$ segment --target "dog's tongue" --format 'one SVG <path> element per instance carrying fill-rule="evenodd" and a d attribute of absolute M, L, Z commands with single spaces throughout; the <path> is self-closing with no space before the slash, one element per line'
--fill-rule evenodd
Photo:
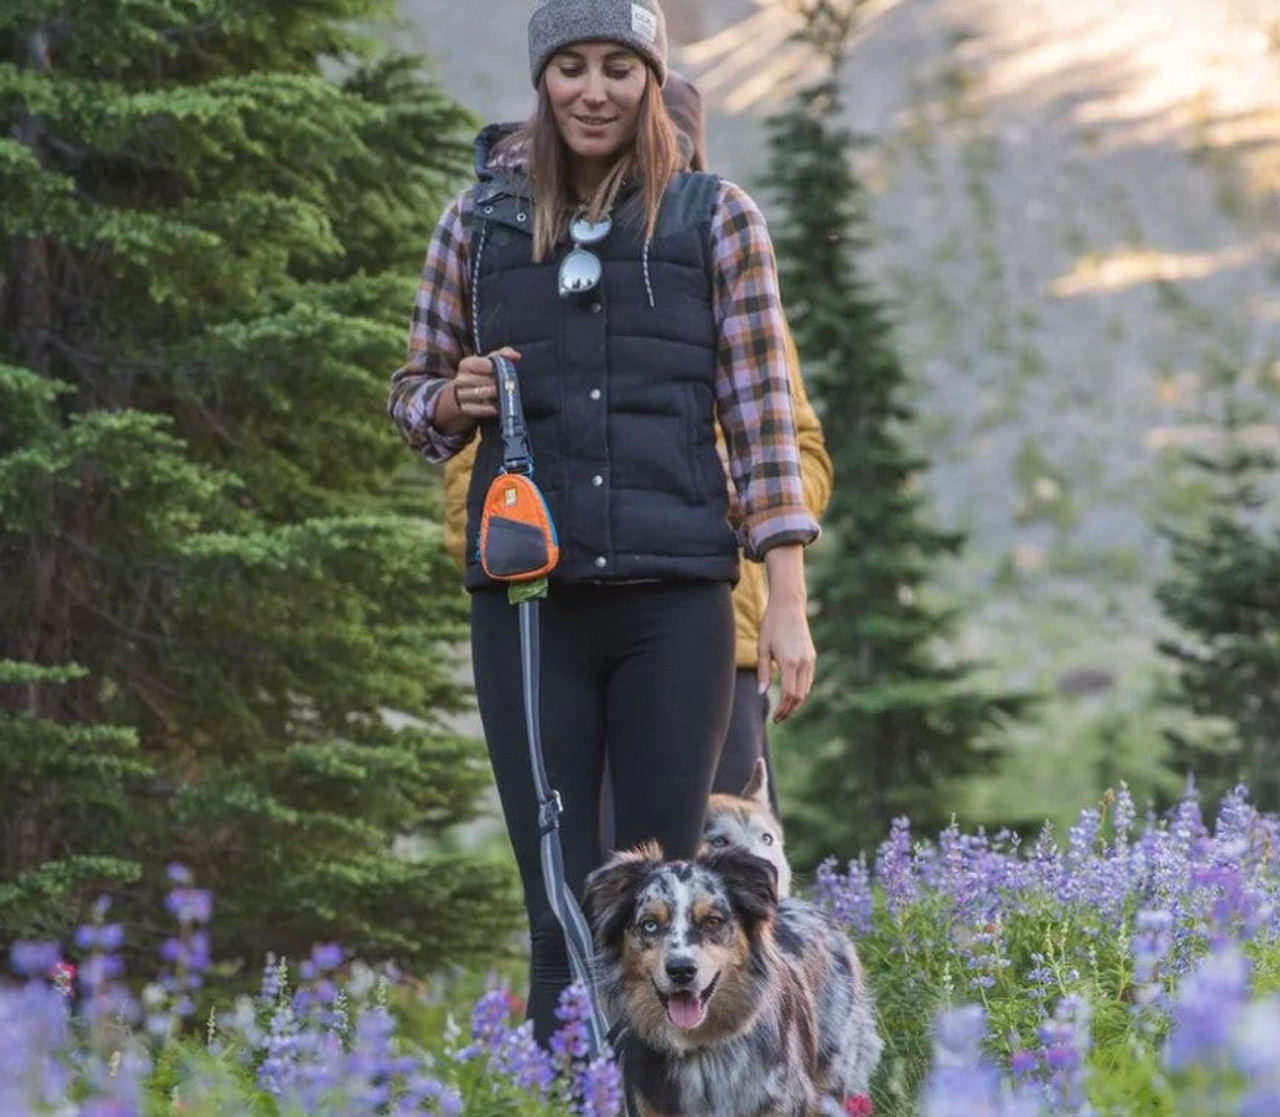
<path fill-rule="evenodd" d="M 667 1005 L 668 1017 L 675 1026 L 684 1030 L 689 1030 L 697 1026 L 702 1021 L 703 1011 L 700 999 L 696 993 L 690 992 L 679 992 L 670 994 Z"/>

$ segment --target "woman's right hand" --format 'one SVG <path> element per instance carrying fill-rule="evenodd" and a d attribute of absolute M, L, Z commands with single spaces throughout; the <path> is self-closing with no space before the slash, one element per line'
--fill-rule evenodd
<path fill-rule="evenodd" d="M 436 405 L 435 426 L 444 433 L 453 434 L 463 433 L 483 421 L 498 418 L 497 391 L 493 362 L 490 355 L 483 356 L 472 355 L 463 358 L 450 385 L 443 390 Z M 520 360 L 520 352 L 508 346 L 493 352 L 514 361 Z"/>

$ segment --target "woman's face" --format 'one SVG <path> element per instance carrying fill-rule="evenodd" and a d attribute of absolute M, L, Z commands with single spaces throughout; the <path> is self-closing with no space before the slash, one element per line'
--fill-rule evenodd
<path fill-rule="evenodd" d="M 560 136 L 573 154 L 581 159 L 608 162 L 634 141 L 638 130 L 640 106 L 649 75 L 648 67 L 638 55 L 614 43 L 593 42 L 573 45 L 553 56 L 545 71 L 546 89 Z"/>

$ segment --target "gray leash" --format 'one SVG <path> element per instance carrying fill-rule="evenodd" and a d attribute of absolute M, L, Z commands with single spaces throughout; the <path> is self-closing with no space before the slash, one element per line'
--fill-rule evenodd
<path fill-rule="evenodd" d="M 518 604 L 523 702 L 532 775 L 537 798 L 541 864 L 548 901 L 563 930 L 573 979 L 585 987 L 591 1007 L 586 1031 L 589 1056 L 593 1061 L 603 1055 L 608 1045 L 609 1031 L 591 961 L 593 954 L 591 933 L 577 900 L 566 879 L 559 825 L 563 807 L 559 793 L 551 787 L 546 771 L 541 740 L 539 705 L 540 654 L 539 633 L 539 595 L 522 597 Z M 503 471 L 532 475 L 533 466 L 514 363 L 496 354 L 493 359 L 498 387 L 498 400 L 503 451 Z"/>

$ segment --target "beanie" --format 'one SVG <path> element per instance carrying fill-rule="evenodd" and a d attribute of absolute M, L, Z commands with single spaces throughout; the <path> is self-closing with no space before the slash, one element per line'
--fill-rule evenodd
<path fill-rule="evenodd" d="M 615 42 L 635 52 L 654 69 L 660 86 L 665 83 L 667 67 L 667 39 L 664 15 L 657 0 L 540 0 L 529 22 L 528 38 L 532 82 L 536 87 L 547 63 L 555 53 L 572 44 L 591 41 Z"/>

